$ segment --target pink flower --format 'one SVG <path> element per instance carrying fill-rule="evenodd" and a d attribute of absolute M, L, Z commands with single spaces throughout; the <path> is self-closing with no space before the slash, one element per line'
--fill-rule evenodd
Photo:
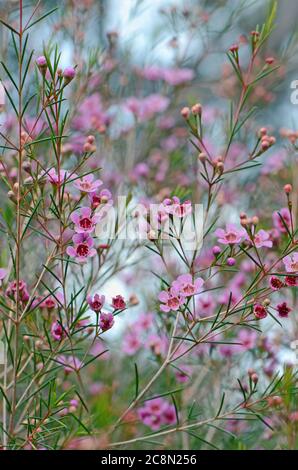
<path fill-rule="evenodd" d="M 198 293 L 201 287 L 203 286 L 204 282 L 202 278 L 197 278 L 197 279 L 193 281 L 193 278 L 191 274 L 183 274 L 185 275 L 181 275 L 172 283 L 172 287 L 176 290 L 179 291 L 181 295 L 186 297 L 191 296 L 192 296 Z"/>
<path fill-rule="evenodd" d="M 39 67 L 43 67 L 47 65 L 47 62 L 45 56 L 40 56 L 36 59 L 36 63 Z"/>
<path fill-rule="evenodd" d="M 100 315 L 99 321 L 99 325 L 103 332 L 104 332 L 112 328 L 114 324 L 114 317 L 112 313 L 107 313 L 101 312 Z"/>
<path fill-rule="evenodd" d="M 0 268 L 0 287 L 2 284 L 3 279 L 7 276 L 8 273 L 6 269 L 2 268 Z"/>
<path fill-rule="evenodd" d="M 105 300 L 105 296 L 97 294 L 96 293 L 93 297 L 89 295 L 87 297 L 87 302 L 92 310 L 97 313 L 101 310 L 104 304 Z"/>
<path fill-rule="evenodd" d="M 19 295 L 20 299 L 23 303 L 28 301 L 30 297 L 27 288 L 26 282 L 20 279 L 19 284 Z M 17 282 L 15 281 L 11 281 L 13 282 L 10 282 L 7 289 L 6 290 L 6 295 L 12 299 L 15 300 L 17 299 Z"/>
<path fill-rule="evenodd" d="M 262 229 L 255 234 L 254 235 L 254 241 L 255 245 L 257 248 L 266 247 L 271 248 L 273 244 L 273 243 L 270 239 L 270 234 L 264 230 Z"/>
<path fill-rule="evenodd" d="M 174 195 L 172 199 L 168 198 L 165 199 L 162 204 L 161 210 L 164 209 L 166 213 L 181 218 L 191 213 L 192 209 L 191 201 L 188 200 L 182 203 L 181 203 L 179 198 L 175 196 Z"/>
<path fill-rule="evenodd" d="M 66 67 L 63 72 L 63 76 L 66 82 L 68 83 L 74 78 L 76 73 L 74 68 L 72 67 Z"/>
<path fill-rule="evenodd" d="M 111 191 L 104 189 L 99 192 L 100 193 L 94 192 L 88 194 L 91 205 L 94 210 L 102 204 L 111 204 L 113 203 Z"/>
<path fill-rule="evenodd" d="M 62 339 L 65 335 L 65 331 L 62 325 L 57 321 L 56 321 L 52 324 L 51 329 L 51 334 L 54 339 L 54 340 L 59 341 L 63 340 Z"/>
<path fill-rule="evenodd" d="M 156 398 L 149 401 L 146 401 L 143 407 L 139 408 L 138 413 L 139 418 L 145 425 L 149 427 L 154 431 L 158 430 L 163 425 L 172 425 L 176 423 L 176 413 L 174 405 L 168 403 L 165 399 L 161 398 Z"/>
<path fill-rule="evenodd" d="M 141 347 L 142 345 L 140 338 L 136 331 L 134 331 L 126 334 L 123 339 L 123 344 L 122 348 L 123 352 L 130 356 L 134 355 Z"/>
<path fill-rule="evenodd" d="M 135 324 L 134 325 L 134 329 L 138 331 L 138 332 L 147 331 L 150 329 L 153 324 L 154 315 L 151 313 L 142 313 L 138 318 Z"/>
<path fill-rule="evenodd" d="M 133 112 L 140 121 L 143 122 L 153 118 L 156 113 L 161 113 L 165 111 L 169 105 L 170 101 L 169 98 L 163 96 L 158 94 L 152 94 L 145 98 L 139 99 L 135 97 L 131 97 L 126 100 L 126 107 L 132 112 Z"/>
<path fill-rule="evenodd" d="M 288 228 L 290 225 L 291 221 L 289 209 L 287 208 L 283 208 L 278 211 L 273 212 L 273 223 L 275 228 L 279 230 L 279 232 L 284 233 L 288 232 L 287 231 L 283 222 L 284 221 Z M 280 214 L 282 216 L 282 220 L 280 216 Z"/>
<path fill-rule="evenodd" d="M 243 229 L 237 229 L 235 225 L 233 224 L 226 224 L 226 230 L 220 228 L 215 231 L 215 234 L 218 238 L 218 242 L 227 245 L 239 244 L 245 236 L 247 232 Z"/>
<path fill-rule="evenodd" d="M 197 305 L 196 303 L 197 310 L 197 314 L 198 318 L 203 318 L 212 315 L 213 312 L 216 305 L 215 301 L 213 297 L 210 293 L 204 293 L 206 294 L 201 294 L 198 298 Z"/>
<path fill-rule="evenodd" d="M 122 310 L 126 308 L 126 303 L 124 299 L 121 295 L 116 295 L 112 300 L 112 307 L 116 310 Z"/>
<path fill-rule="evenodd" d="M 57 357 L 57 359 L 58 363 L 64 366 L 64 370 L 66 374 L 68 374 L 72 372 L 77 371 L 83 366 L 83 362 L 81 360 L 74 356 L 69 356 L 61 355 Z"/>
<path fill-rule="evenodd" d="M 267 315 L 268 315 L 266 310 L 265 307 L 259 304 L 258 304 L 254 306 L 254 314 L 256 319 L 263 319 L 267 317 Z"/>
<path fill-rule="evenodd" d="M 184 303 L 185 299 L 180 293 L 178 289 L 172 288 L 171 288 L 167 291 L 163 291 L 159 294 L 158 298 L 162 303 L 160 306 L 160 310 L 164 312 L 168 312 L 172 310 L 177 311 L 182 304 Z"/>
<path fill-rule="evenodd" d="M 286 276 L 285 278 L 285 282 L 287 286 L 291 287 L 295 287 L 298 286 L 298 276 Z"/>
<path fill-rule="evenodd" d="M 258 336 L 256 331 L 253 330 L 241 329 L 238 334 L 237 338 L 237 342 L 241 343 L 242 344 L 237 346 L 237 351 L 242 352 L 255 348 Z"/>
<path fill-rule="evenodd" d="M 166 336 L 164 335 L 158 335 L 154 333 L 153 333 L 148 336 L 148 338 L 146 342 L 146 347 L 147 347 L 157 356 L 163 356 L 166 352 L 166 351 L 168 344 L 168 340 Z"/>
<path fill-rule="evenodd" d="M 283 262 L 285 266 L 287 272 L 293 273 L 298 272 L 298 252 L 294 252 L 296 253 L 292 253 L 284 258 L 283 257 Z"/>
<path fill-rule="evenodd" d="M 272 276 L 270 279 L 270 285 L 272 289 L 272 290 L 276 291 L 280 289 L 284 286 L 284 284 L 278 277 Z"/>
<path fill-rule="evenodd" d="M 288 317 L 289 313 L 293 310 L 286 304 L 288 303 L 284 302 L 282 304 L 278 304 L 277 306 L 277 310 L 280 317 Z"/>
<path fill-rule="evenodd" d="M 183 83 L 193 80 L 194 76 L 195 75 L 193 70 L 188 68 L 178 69 L 179 68 L 174 68 L 172 69 L 166 69 L 164 72 L 163 77 L 165 81 L 169 84 L 173 86 L 177 86 L 182 84 Z"/>
<path fill-rule="evenodd" d="M 60 292 L 56 292 L 55 295 L 51 295 L 47 296 L 39 303 L 39 307 L 41 308 L 45 308 L 46 309 L 51 310 L 59 306 L 63 306 L 64 298 L 63 294 Z"/>
<path fill-rule="evenodd" d="M 109 123 L 109 118 L 103 107 L 102 99 L 99 93 L 94 93 L 83 100 L 79 107 L 75 117 L 73 118 L 72 125 L 76 130 L 87 132 L 91 130 L 99 129 Z"/>
<path fill-rule="evenodd" d="M 74 230 L 78 233 L 92 233 L 96 225 L 100 219 L 100 215 L 95 213 L 92 217 L 92 212 L 90 208 L 88 207 L 82 207 L 81 209 L 72 213 L 70 217 L 72 221 L 75 225 Z"/>
<path fill-rule="evenodd" d="M 80 179 L 76 179 L 74 182 L 74 186 L 82 192 L 85 193 L 91 193 L 95 192 L 98 188 L 98 187 L 102 185 L 102 181 L 98 179 L 94 181 L 94 176 L 93 174 L 89 174 Z"/>
<path fill-rule="evenodd" d="M 179 366 L 179 369 L 175 374 L 177 381 L 181 383 L 185 383 L 190 379 L 191 369 L 189 366 Z"/>
<path fill-rule="evenodd" d="M 70 176 L 70 174 L 68 171 L 61 169 L 58 175 L 55 169 L 56 168 L 51 168 L 50 170 L 42 173 L 42 175 L 46 175 L 47 176 L 47 180 L 53 185 L 56 186 L 63 185 L 67 180 Z M 71 175 L 74 176 L 75 178 L 75 175 Z"/>
<path fill-rule="evenodd" d="M 80 263 L 84 263 L 88 258 L 96 255 L 96 251 L 93 247 L 94 242 L 92 238 L 87 234 L 75 234 L 72 239 L 74 246 L 67 246 L 66 252 L 69 256 L 74 258 Z"/>

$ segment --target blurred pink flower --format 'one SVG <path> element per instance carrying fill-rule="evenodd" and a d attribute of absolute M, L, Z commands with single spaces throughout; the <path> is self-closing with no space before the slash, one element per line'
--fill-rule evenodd
<path fill-rule="evenodd" d="M 284 221 L 288 228 L 290 225 L 291 221 L 289 209 L 287 208 L 283 208 L 278 211 L 273 212 L 273 223 L 275 228 L 279 230 L 279 232 L 283 233 L 287 233 L 287 231 L 283 222 Z"/>
<path fill-rule="evenodd" d="M 94 176 L 93 174 L 89 174 L 80 179 L 76 179 L 73 184 L 78 189 L 82 192 L 85 193 L 91 193 L 95 192 L 98 188 L 98 187 L 102 185 L 102 181 L 98 179 L 99 180 L 94 180 Z"/>
<path fill-rule="evenodd" d="M 243 228 L 239 229 L 233 224 L 227 224 L 226 226 L 226 230 L 220 228 L 215 231 L 215 234 L 218 238 L 218 242 L 226 245 L 239 244 L 245 236 L 246 232 Z"/>
<path fill-rule="evenodd" d="M 285 266 L 287 272 L 293 273 L 298 272 L 298 252 L 295 252 L 283 258 L 283 262 Z"/>

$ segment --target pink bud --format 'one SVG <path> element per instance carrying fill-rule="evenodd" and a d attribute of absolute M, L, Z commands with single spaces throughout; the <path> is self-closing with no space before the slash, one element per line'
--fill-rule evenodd
<path fill-rule="evenodd" d="M 74 68 L 72 67 L 66 67 L 63 72 L 63 76 L 65 80 L 66 83 L 69 83 L 74 78 L 76 73 Z"/>
<path fill-rule="evenodd" d="M 292 192 L 292 186 L 291 184 L 287 184 L 284 186 L 284 190 L 286 194 L 288 194 Z"/>
<path fill-rule="evenodd" d="M 190 115 L 190 109 L 189 107 L 185 107 L 181 110 L 181 114 L 183 118 L 188 119 Z"/>

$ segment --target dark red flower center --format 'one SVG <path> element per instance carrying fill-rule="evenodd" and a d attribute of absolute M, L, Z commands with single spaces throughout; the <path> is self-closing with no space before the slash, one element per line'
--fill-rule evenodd
<path fill-rule="evenodd" d="M 90 229 L 92 226 L 92 220 L 89 218 L 86 217 L 80 220 L 80 227 L 82 227 L 84 229 Z"/>
<path fill-rule="evenodd" d="M 87 244 L 84 244 L 82 243 L 78 245 L 76 250 L 78 255 L 78 256 L 82 256 L 84 257 L 88 256 L 89 250 L 89 248 Z"/>

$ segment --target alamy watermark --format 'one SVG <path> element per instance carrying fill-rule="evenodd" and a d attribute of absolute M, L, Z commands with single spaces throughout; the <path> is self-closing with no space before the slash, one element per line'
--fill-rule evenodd
<path fill-rule="evenodd" d="M 294 90 L 291 94 L 291 98 L 290 99 L 292 104 L 297 105 L 298 103 L 298 80 L 293 80 L 290 85 L 290 88 Z"/>
<path fill-rule="evenodd" d="M 149 241 L 159 240 L 173 242 L 178 240 L 185 251 L 200 251 L 203 243 L 204 213 L 202 204 L 191 204 L 189 201 L 182 203 L 168 199 L 168 203 L 154 204 L 137 204 L 131 210 L 126 196 L 119 196 L 117 200 L 117 205 L 108 204 L 101 206 L 96 212 L 99 216 L 99 220 L 96 226 L 95 233 L 98 239 L 103 240 L 111 239 Z"/>

